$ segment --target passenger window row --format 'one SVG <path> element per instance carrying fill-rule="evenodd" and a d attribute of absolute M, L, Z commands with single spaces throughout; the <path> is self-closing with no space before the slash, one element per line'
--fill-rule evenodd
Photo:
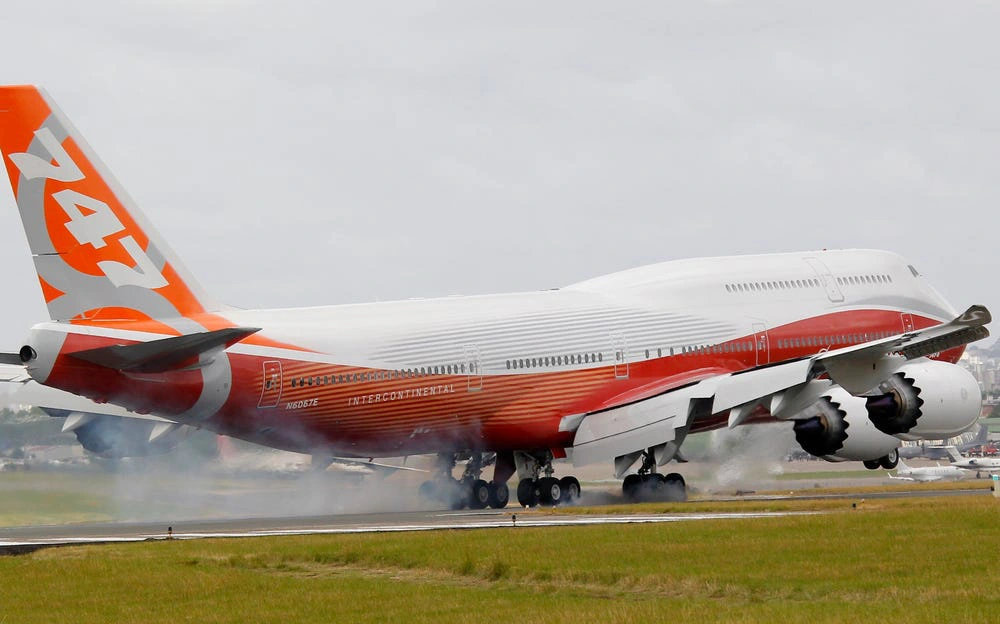
<path fill-rule="evenodd" d="M 291 387 L 315 386 L 402 379 L 417 378 L 436 375 L 474 374 L 479 371 L 479 365 L 474 362 L 392 370 L 303 377 L 296 377 L 291 379 Z"/>
<path fill-rule="evenodd" d="M 866 275 L 842 277 L 837 277 L 838 284 L 843 285 L 862 285 L 877 284 L 892 283 L 892 279 L 890 275 L 879 274 L 877 275 Z"/>
<path fill-rule="evenodd" d="M 681 355 L 697 355 L 709 353 L 715 354 L 748 352 L 753 351 L 753 340 L 748 341 L 729 342 L 712 345 L 700 345 L 684 346 L 680 348 Z"/>
<path fill-rule="evenodd" d="M 780 339 L 776 341 L 778 348 L 786 348 L 856 344 L 890 337 L 897 334 L 887 331 L 881 331 L 868 333 L 825 336 L 814 336 Z"/>
<path fill-rule="evenodd" d="M 733 283 L 725 285 L 727 292 L 735 293 L 742 292 L 757 292 L 777 290 L 812 288 L 820 287 L 822 283 L 817 279 L 809 278 L 807 279 L 760 281 L 741 283 Z"/>
<path fill-rule="evenodd" d="M 506 360 L 506 369 L 517 369 L 547 367 L 603 362 L 603 353 L 587 353 L 583 354 L 577 354 L 511 359 Z"/>

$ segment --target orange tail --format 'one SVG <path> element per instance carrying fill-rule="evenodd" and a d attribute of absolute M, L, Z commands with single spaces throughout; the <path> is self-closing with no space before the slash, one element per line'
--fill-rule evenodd
<path fill-rule="evenodd" d="M 218 304 L 210 300 L 79 134 L 75 128 L 42 89 L 31 86 L 0 86 L 0 147 L 51 318 L 66 321 L 184 317 L 220 309 Z"/>

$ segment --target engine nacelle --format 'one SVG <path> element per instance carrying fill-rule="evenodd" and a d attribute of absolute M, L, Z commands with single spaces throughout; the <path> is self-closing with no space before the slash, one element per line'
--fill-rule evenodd
<path fill-rule="evenodd" d="M 195 430 L 191 427 L 134 418 L 125 418 L 103 414 L 83 413 L 43 407 L 43 411 L 54 417 L 76 418 L 77 422 L 68 427 L 64 426 L 64 431 L 73 431 L 79 442 L 87 451 L 106 458 L 137 457 L 162 454 L 170 451 Z"/>
<path fill-rule="evenodd" d="M 981 392 L 977 381 L 968 370 L 953 364 L 925 359 L 920 359 L 903 365 L 887 380 L 879 385 L 881 395 L 867 398 L 867 410 L 874 426 L 881 432 L 907 440 L 935 440 L 953 437 L 969 429 L 979 418 L 982 405 Z"/>
<path fill-rule="evenodd" d="M 151 435 L 157 423 L 102 415 L 73 430 L 78 440 L 85 449 L 100 456 L 110 458 L 136 457 L 165 454 L 176 447 L 192 430 L 188 427 L 181 427 L 176 430 L 150 440 Z"/>
<path fill-rule="evenodd" d="M 880 432 L 870 420 L 865 398 L 853 396 L 841 387 L 833 387 L 816 402 L 797 416 L 794 428 L 796 440 L 807 453 L 832 461 L 857 461 L 876 460 L 890 454 L 902 444 L 899 438 Z"/>

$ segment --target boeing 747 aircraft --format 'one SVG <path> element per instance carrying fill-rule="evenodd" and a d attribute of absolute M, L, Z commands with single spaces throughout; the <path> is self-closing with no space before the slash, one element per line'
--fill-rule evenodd
<path fill-rule="evenodd" d="M 50 318 L 32 327 L 18 353 L 4 354 L 1 361 L 21 365 L 35 382 L 82 397 L 95 404 L 93 410 L 69 414 L 80 439 L 113 447 L 101 434 L 109 419 L 136 423 L 152 445 L 187 427 L 203 428 L 257 443 L 325 458 L 438 454 L 438 470 L 421 490 L 446 505 L 507 506 L 509 479 L 517 473 L 516 498 L 522 506 L 572 501 L 581 486 L 571 474 L 556 478 L 553 459 L 570 456 L 574 464 L 611 461 L 628 497 L 639 499 L 667 490 L 684 495 L 684 478 L 660 469 L 679 455 L 685 437 L 694 432 L 785 420 L 806 452 L 832 461 L 859 460 L 872 467 L 895 467 L 901 440 L 951 438 L 976 423 L 982 400 L 972 374 L 955 364 L 967 343 L 988 336 L 989 312 L 978 305 L 958 314 L 903 257 L 881 250 L 840 250 L 671 261 L 606 275 L 554 290 L 296 309 L 242 310 L 223 305 L 203 290 L 45 92 L 32 86 L 0 87 L 0 145 Z M 463 477 L 453 478 L 456 462 L 464 462 Z"/>

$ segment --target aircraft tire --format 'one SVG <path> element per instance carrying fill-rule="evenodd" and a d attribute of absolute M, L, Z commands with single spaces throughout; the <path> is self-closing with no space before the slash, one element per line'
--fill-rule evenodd
<path fill-rule="evenodd" d="M 683 502 L 687 501 L 687 492 L 686 483 L 682 475 L 678 473 L 670 473 L 664 477 L 661 489 L 668 501 L 675 502 Z"/>
<path fill-rule="evenodd" d="M 551 477 L 543 477 L 537 481 L 536 490 L 539 504 L 548 506 L 558 504 L 561 494 L 561 487 L 558 479 Z"/>
<path fill-rule="evenodd" d="M 482 509 L 486 508 L 490 501 L 491 495 L 491 489 L 489 484 L 485 480 L 477 479 L 469 485 L 469 496 L 468 500 L 470 509 Z"/>
<path fill-rule="evenodd" d="M 642 479 L 640 475 L 636 474 L 631 474 L 624 477 L 622 488 L 624 497 L 628 500 L 635 502 L 639 500 L 640 496 L 640 491 L 642 484 Z"/>
<path fill-rule="evenodd" d="M 508 505 L 510 494 L 509 489 L 506 483 L 499 483 L 493 482 L 489 484 L 489 494 L 488 507 L 495 509 L 503 509 Z"/>
<path fill-rule="evenodd" d="M 538 500 L 536 492 L 536 485 L 533 479 L 523 479 L 519 481 L 517 489 L 517 499 L 519 504 L 523 507 L 533 507 L 538 504 Z"/>
<path fill-rule="evenodd" d="M 889 470 L 896 468 L 898 464 L 899 457 L 897 449 L 893 449 L 893 451 L 879 459 L 879 463 L 882 468 Z"/>
<path fill-rule="evenodd" d="M 559 482 L 561 491 L 559 501 L 560 504 L 574 504 L 579 500 L 581 490 L 579 481 L 574 477 L 569 476 L 561 478 Z"/>
<path fill-rule="evenodd" d="M 876 470 L 880 468 L 881 464 L 880 460 L 864 460 L 863 463 L 864 467 L 870 470 Z"/>

